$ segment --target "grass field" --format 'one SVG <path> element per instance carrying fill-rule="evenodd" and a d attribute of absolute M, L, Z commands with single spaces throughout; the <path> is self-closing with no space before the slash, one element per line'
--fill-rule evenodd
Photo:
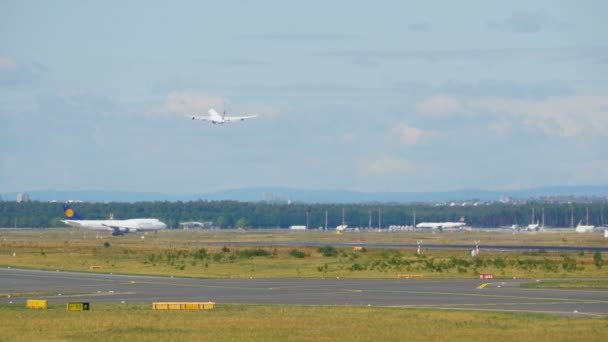
<path fill-rule="evenodd" d="M 588 253 L 506 252 L 483 252 L 483 241 L 532 244 L 560 245 L 565 241 L 576 241 L 584 245 L 605 244 L 604 238 L 596 234 L 538 234 L 531 236 L 519 234 L 466 235 L 469 233 L 421 234 L 402 233 L 386 234 L 361 232 L 337 235 L 323 232 L 305 232 L 301 234 L 290 232 L 253 232 L 176 230 L 143 236 L 135 234 L 119 237 L 104 236 L 100 238 L 93 232 L 58 229 L 32 230 L 0 230 L 0 265 L 27 268 L 112 273 L 119 273 L 217 278 L 327 277 L 366 278 L 394 278 L 403 274 L 420 274 L 427 278 L 474 278 L 481 273 L 492 273 L 499 278 L 556 278 L 605 277 L 608 267 L 605 255 Z M 415 249 L 372 249 L 356 251 L 351 248 L 338 248 L 327 250 L 311 247 L 234 247 L 229 244 L 235 241 L 317 241 L 321 240 L 381 242 L 391 236 L 396 242 L 415 243 L 416 239 L 424 238 L 435 243 L 472 243 L 473 238 L 482 240 L 480 257 L 471 258 L 468 250 L 424 250 L 423 255 L 416 255 Z M 208 244 L 217 241 L 226 242 L 225 246 Z"/>
<path fill-rule="evenodd" d="M 336 340 L 365 341 L 441 340 L 462 341 L 474 339 L 528 341 L 604 341 L 608 330 L 608 319 L 592 318 L 571 318 L 532 314 L 517 314 L 489 312 L 418 310 L 391 308 L 357 307 L 262 306 L 252 305 L 219 305 L 214 310 L 204 312 L 192 311 L 154 312 L 149 305 L 126 305 L 94 304 L 89 312 L 67 312 L 64 305 L 51 306 L 48 310 L 33 310 L 15 306 L 0 306 L 0 341 L 30 341 L 34 340 L 55 341 L 139 341 L 162 340 L 231 341 L 332 341 Z"/>
<path fill-rule="evenodd" d="M 0 265 L 23 268 L 217 278 L 274 277 L 394 278 L 401 274 L 420 274 L 428 278 L 476 278 L 478 273 L 493 273 L 499 278 L 590 278 L 606 276 L 605 255 L 585 253 L 504 253 L 483 251 L 483 241 L 494 244 L 577 245 L 597 246 L 605 244 L 603 238 L 590 234 L 469 234 L 354 233 L 337 235 L 323 232 L 313 232 L 167 231 L 156 234 L 112 237 L 107 234 L 100 238 L 93 232 L 63 229 L 15 230 L 0 230 Z M 48 310 L 29 310 L 17 305 L 0 305 L 0 341 L 112 341 L 187 340 L 224 341 L 228 340 L 265 341 L 273 340 L 300 341 L 348 340 L 363 341 L 441 340 L 460 341 L 475 339 L 539 341 L 603 341 L 608 333 L 608 318 L 572 318 L 544 315 L 465 311 L 337 306 L 220 305 L 210 312 L 154 312 L 149 305 L 113 304 L 93 304 L 90 312 L 67 312 L 64 305 L 52 304 Z M 372 249 L 356 251 L 352 248 L 278 247 L 235 247 L 230 244 L 237 241 L 297 241 L 415 243 L 417 239 L 430 243 L 472 244 L 473 239 L 482 240 L 480 257 L 472 258 L 467 250 L 425 250 L 422 256 L 416 254 L 414 249 Z M 31 297 L 38 293 L 1 293 L 0 296 Z M 211 242 L 226 242 L 225 246 L 208 244 Z M 587 281 L 596 284 L 605 284 L 600 281 Z"/>

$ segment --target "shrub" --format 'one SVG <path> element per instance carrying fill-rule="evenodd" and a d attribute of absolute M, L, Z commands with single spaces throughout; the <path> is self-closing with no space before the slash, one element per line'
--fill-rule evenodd
<path fill-rule="evenodd" d="M 196 252 L 194 254 L 194 259 L 198 259 L 201 260 L 209 257 L 205 248 L 201 248 Z"/>
<path fill-rule="evenodd" d="M 338 254 L 338 250 L 332 246 L 325 246 L 317 249 L 317 251 L 321 254 L 326 257 L 336 257 Z"/>
<path fill-rule="evenodd" d="M 366 269 L 366 266 L 358 263 L 353 263 L 351 267 L 349 269 L 352 271 L 362 271 Z"/>
<path fill-rule="evenodd" d="M 247 249 L 242 251 L 238 253 L 241 258 L 248 258 L 257 257 L 270 256 L 270 252 L 266 250 L 259 248 L 257 249 Z"/>
<path fill-rule="evenodd" d="M 601 269 L 603 265 L 602 253 L 598 251 L 596 251 L 593 256 L 595 266 L 599 269 Z"/>
<path fill-rule="evenodd" d="M 309 256 L 309 254 L 302 251 L 295 249 L 293 249 L 288 253 L 292 256 L 296 258 L 304 258 Z"/>

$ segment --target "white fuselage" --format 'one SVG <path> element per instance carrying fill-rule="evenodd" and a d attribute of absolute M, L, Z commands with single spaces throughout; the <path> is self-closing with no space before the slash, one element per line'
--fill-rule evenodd
<path fill-rule="evenodd" d="M 461 228 L 465 226 L 467 224 L 464 222 L 422 222 L 418 224 L 417 223 L 416 228 L 438 229 L 446 229 Z"/>
<path fill-rule="evenodd" d="M 583 225 L 579 224 L 575 229 L 575 232 L 580 233 L 589 233 L 594 231 L 595 227 L 594 225 Z"/>
<path fill-rule="evenodd" d="M 532 231 L 541 229 L 540 228 L 540 224 L 536 223 L 537 224 L 530 224 L 527 226 L 527 230 Z"/>
<path fill-rule="evenodd" d="M 97 230 L 106 230 L 124 232 L 149 231 L 165 229 L 167 225 L 158 219 L 144 218 L 137 218 L 139 219 L 116 220 L 72 220 L 68 219 L 62 220 L 62 222 L 73 227 L 83 228 Z"/>

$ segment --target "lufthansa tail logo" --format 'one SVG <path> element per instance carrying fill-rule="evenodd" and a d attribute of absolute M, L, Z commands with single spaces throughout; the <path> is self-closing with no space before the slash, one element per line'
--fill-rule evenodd
<path fill-rule="evenodd" d="M 74 212 L 73 209 L 70 208 L 65 211 L 65 215 L 69 218 L 73 217 L 74 216 Z"/>

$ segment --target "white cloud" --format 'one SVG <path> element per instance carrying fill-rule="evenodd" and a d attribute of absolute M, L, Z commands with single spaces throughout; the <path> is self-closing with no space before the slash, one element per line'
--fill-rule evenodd
<path fill-rule="evenodd" d="M 550 97 L 538 100 L 523 100 L 495 97 L 480 97 L 459 99 L 452 97 L 436 97 L 420 102 L 416 107 L 420 113 L 436 117 L 461 116 L 483 116 L 495 120 L 489 124 L 489 128 L 503 132 L 507 129 L 518 126 L 538 131 L 547 136 L 576 137 L 583 136 L 608 136 L 608 96 L 574 95 L 576 96 Z"/>
<path fill-rule="evenodd" d="M 174 91 L 167 94 L 166 107 L 169 112 L 180 114 L 198 114 L 205 115 L 210 108 L 214 108 L 217 110 L 223 110 L 225 106 L 226 100 L 225 98 L 219 96 L 215 96 L 199 93 Z"/>
<path fill-rule="evenodd" d="M 376 176 L 399 175 L 403 175 L 411 173 L 413 170 L 411 163 L 405 160 L 397 159 L 385 158 L 373 160 L 360 161 L 358 167 L 359 174 L 363 176 Z"/>
<path fill-rule="evenodd" d="M 459 100 L 455 98 L 446 96 L 435 96 L 428 99 L 420 102 L 416 104 L 416 109 L 418 112 L 428 114 L 435 117 L 443 117 L 453 115 L 459 112 L 461 108 L 461 104 Z"/>
<path fill-rule="evenodd" d="M 400 142 L 406 145 L 415 145 L 419 144 L 424 132 L 420 129 L 413 127 L 411 127 L 405 124 L 400 124 L 392 130 L 392 133 L 396 135 Z"/>
<path fill-rule="evenodd" d="M 490 123 L 488 127 L 488 128 L 496 133 L 501 136 L 505 136 L 512 127 L 512 124 L 508 121 L 503 118 L 502 118 Z"/>

